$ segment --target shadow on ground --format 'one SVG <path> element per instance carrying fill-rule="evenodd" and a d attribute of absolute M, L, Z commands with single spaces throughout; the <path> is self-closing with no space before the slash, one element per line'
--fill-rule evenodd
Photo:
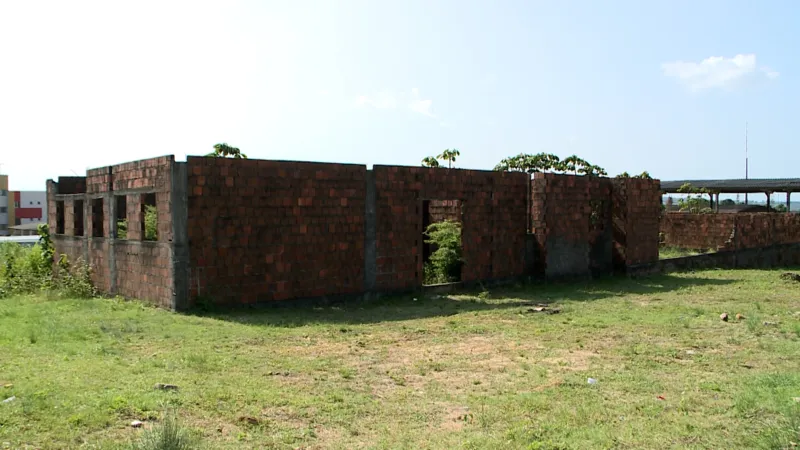
<path fill-rule="evenodd" d="M 591 301 L 632 294 L 644 295 L 670 292 L 694 287 L 727 285 L 737 281 L 732 279 L 705 278 L 696 276 L 681 276 L 664 275 L 638 280 L 620 277 L 611 277 L 590 281 L 574 282 L 530 282 L 491 290 L 489 298 L 479 298 L 480 290 L 468 290 L 448 295 L 427 294 L 423 293 L 385 296 L 373 301 L 352 300 L 326 305 L 316 305 L 306 302 L 294 304 L 290 301 L 273 304 L 265 304 L 194 312 L 196 315 L 246 324 L 271 327 L 294 327 L 312 324 L 365 324 L 451 316 L 468 312 L 518 308 L 547 303 L 573 301 Z"/>

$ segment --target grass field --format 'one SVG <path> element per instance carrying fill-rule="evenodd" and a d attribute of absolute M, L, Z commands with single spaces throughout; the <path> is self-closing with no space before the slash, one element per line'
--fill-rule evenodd
<path fill-rule="evenodd" d="M 15 400 L 0 404 L 0 448 L 119 448 L 143 432 L 130 426 L 132 419 L 151 427 L 166 409 L 173 410 L 205 448 L 453 448 L 540 449 L 789 448 L 800 441 L 800 283 L 781 280 L 779 271 L 708 271 L 641 280 L 609 279 L 587 284 L 541 284 L 471 295 L 389 299 L 380 304 L 305 309 L 268 309 L 200 315 L 177 315 L 138 303 L 107 299 L 79 300 L 15 297 L 0 300 L 0 400 L 14 396 Z M 539 302 L 561 310 L 558 314 L 530 311 Z M 153 389 L 156 382 L 178 385 L 175 392 Z M 730 314 L 730 322 L 720 321 L 722 311 Z"/>

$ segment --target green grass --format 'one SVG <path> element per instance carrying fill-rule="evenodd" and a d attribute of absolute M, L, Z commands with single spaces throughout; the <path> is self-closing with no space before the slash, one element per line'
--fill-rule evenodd
<path fill-rule="evenodd" d="M 703 251 L 673 247 L 660 247 L 659 252 L 659 259 L 668 259 L 684 257 L 689 256 L 694 256 L 702 254 L 711 253 L 708 251 Z"/>
<path fill-rule="evenodd" d="M 392 298 L 377 304 L 318 308 L 245 310 L 199 316 L 174 314 L 138 303 L 107 299 L 73 300 L 31 296 L 0 299 L 0 399 L 15 396 L 17 400 L 0 404 L 0 448 L 122 448 L 159 423 L 165 410 L 176 411 L 181 424 L 207 448 L 400 448 L 541 449 L 788 448 L 800 439 L 800 336 L 800 284 L 779 280 L 780 271 L 708 271 L 641 280 L 609 279 L 587 284 L 541 284 L 470 296 Z M 530 303 L 547 303 L 561 309 L 560 314 L 529 313 Z M 156 383 L 177 384 L 177 391 L 153 389 Z M 143 429 L 130 428 L 132 419 L 145 422 Z M 723 311 L 732 317 L 727 324 L 718 318 Z"/>

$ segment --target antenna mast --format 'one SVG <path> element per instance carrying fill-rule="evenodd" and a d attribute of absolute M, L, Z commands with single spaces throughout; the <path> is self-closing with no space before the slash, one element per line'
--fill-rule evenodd
<path fill-rule="evenodd" d="M 745 141 L 746 161 L 745 174 L 746 178 L 744 179 L 748 180 L 749 178 L 749 164 L 748 143 L 748 124 L 746 121 L 746 132 Z M 745 205 L 749 204 L 748 203 L 748 195 L 749 194 L 745 193 Z"/>

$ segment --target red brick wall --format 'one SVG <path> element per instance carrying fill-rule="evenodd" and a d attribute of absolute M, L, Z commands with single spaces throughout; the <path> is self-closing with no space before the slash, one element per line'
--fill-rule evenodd
<path fill-rule="evenodd" d="M 666 245 L 695 249 L 709 249 L 727 250 L 759 248 L 777 244 L 800 243 L 800 215 L 794 214 L 770 213 L 691 214 L 681 213 L 669 213 L 661 220 L 661 231 L 664 235 Z"/>
<path fill-rule="evenodd" d="M 464 263 L 462 274 L 462 281 L 503 278 L 522 275 L 524 271 L 524 256 L 526 225 L 524 218 L 527 212 L 527 195 L 529 176 L 523 173 L 438 169 L 415 167 L 375 166 L 373 170 L 376 185 L 377 239 L 377 270 L 376 285 L 379 290 L 391 290 L 415 288 L 422 285 L 422 200 L 460 200 L 462 204 L 462 239 Z"/>
<path fill-rule="evenodd" d="M 88 261 L 92 269 L 92 280 L 95 286 L 100 292 L 109 293 L 111 290 L 111 276 L 110 267 L 108 261 L 109 247 L 108 240 L 95 238 L 89 241 L 89 257 Z"/>
<path fill-rule="evenodd" d="M 461 204 L 460 200 L 431 200 L 429 204 L 430 223 L 441 222 L 446 220 L 460 222 L 461 220 Z"/>
<path fill-rule="evenodd" d="M 735 225 L 736 214 L 693 214 L 676 212 L 664 214 L 660 223 L 660 229 L 663 244 L 667 246 L 703 250 L 711 249 L 716 250 L 722 248 L 732 237 Z"/>
<path fill-rule="evenodd" d="M 171 277 L 171 258 L 172 224 L 170 198 L 174 157 L 167 156 L 88 170 L 82 189 L 86 194 L 76 197 L 80 177 L 59 178 L 67 181 L 66 192 L 62 190 L 61 184 L 48 181 L 48 223 L 54 235 L 56 228 L 56 201 L 63 201 L 65 216 L 65 236 L 53 236 L 57 254 L 67 254 L 71 261 L 83 260 L 92 265 L 93 281 L 101 292 L 117 294 L 127 297 L 148 300 L 161 306 L 171 306 L 173 285 Z M 145 192 L 156 193 L 158 212 L 158 241 L 141 243 L 141 200 Z M 109 225 L 111 218 L 111 206 L 109 202 L 115 201 L 115 195 L 126 195 L 127 202 L 128 235 L 126 240 L 116 240 L 114 246 Z M 103 196 L 103 237 L 92 237 L 93 225 L 92 208 L 93 200 Z M 84 236 L 75 237 L 73 204 L 79 199 L 84 201 Z M 112 281 L 112 270 L 117 274 Z M 115 262 L 113 269 L 111 251 Z"/>
<path fill-rule="evenodd" d="M 540 249 L 536 271 L 548 273 L 548 261 L 551 266 L 563 263 L 580 272 L 590 270 L 593 265 L 611 265 L 610 250 L 607 256 L 608 261 L 592 261 L 590 251 L 605 235 L 610 243 L 611 184 L 609 178 L 580 176 L 546 173 L 535 173 L 531 185 L 531 201 L 530 216 L 532 231 L 535 235 Z M 556 242 L 563 243 L 564 250 L 557 251 L 571 253 L 579 250 L 585 254 L 548 254 L 548 241 L 552 244 Z M 569 259 L 572 261 L 559 261 L 559 259 Z"/>
<path fill-rule="evenodd" d="M 117 241 L 114 248 L 116 263 L 116 280 L 117 292 L 127 297 L 149 300 L 160 306 L 167 308 L 171 307 L 173 286 L 170 269 L 171 263 L 170 246 L 154 242 Z"/>
<path fill-rule="evenodd" d="M 352 165 L 190 157 L 187 162 L 189 199 L 188 212 L 191 271 L 190 294 L 193 299 L 200 295 L 225 303 L 242 303 L 362 292 L 364 284 L 364 264 L 366 168 L 360 165 Z"/>
<path fill-rule="evenodd" d="M 627 266 L 657 261 L 659 257 L 658 252 L 659 221 L 661 214 L 661 198 L 660 181 L 653 179 L 625 178 L 614 178 L 613 183 L 612 213 L 614 226 L 614 239 L 615 257 L 618 263 Z"/>
<path fill-rule="evenodd" d="M 87 189 L 87 182 L 86 177 L 58 177 L 59 193 L 62 194 L 78 194 L 85 193 Z"/>

